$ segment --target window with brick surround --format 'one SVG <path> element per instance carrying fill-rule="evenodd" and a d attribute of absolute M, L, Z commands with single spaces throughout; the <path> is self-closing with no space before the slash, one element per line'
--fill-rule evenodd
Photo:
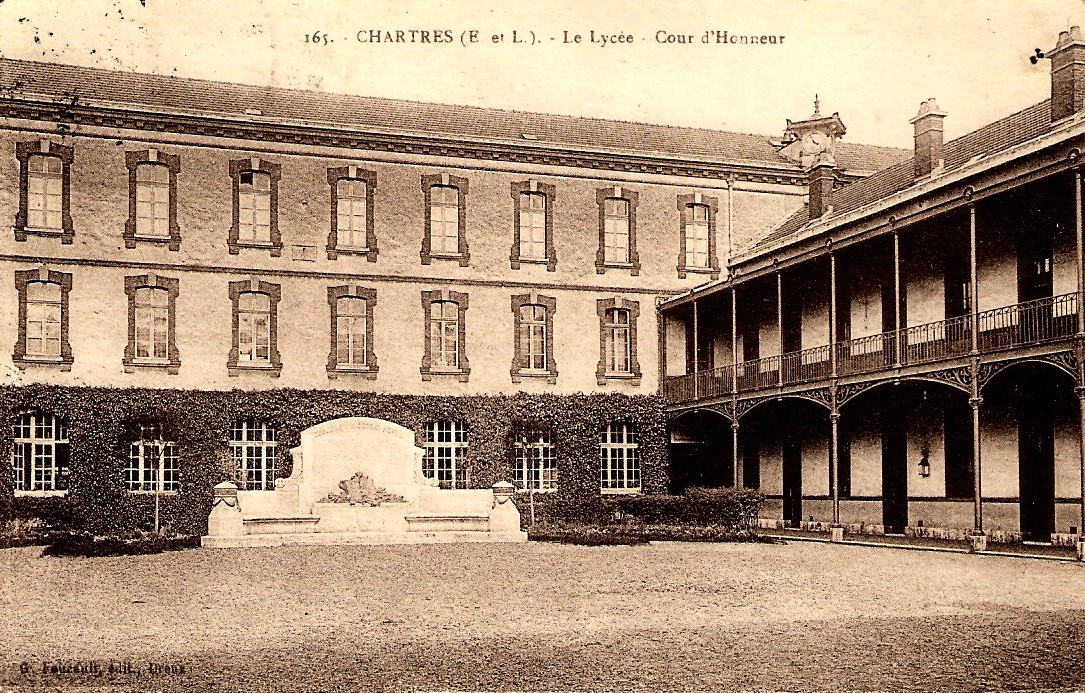
<path fill-rule="evenodd" d="M 511 370 L 512 381 L 516 383 L 525 377 L 543 377 L 551 384 L 556 383 L 557 373 L 556 362 L 553 351 L 553 317 L 556 310 L 556 298 L 531 293 L 513 296 L 511 302 L 514 321 L 514 357 Z"/>
<path fill-rule="evenodd" d="M 609 380 L 628 380 L 638 385 L 642 376 L 637 356 L 637 322 L 639 315 L 639 302 L 618 298 L 596 300 L 600 327 L 600 356 L 596 372 L 598 385 L 603 385 Z"/>
<path fill-rule="evenodd" d="M 70 210 L 70 193 L 71 167 L 74 156 L 73 147 L 60 145 L 44 140 L 16 143 L 16 156 L 20 166 L 19 189 L 19 207 L 15 218 L 14 232 L 16 241 L 26 241 L 29 235 L 50 236 L 60 237 L 62 244 L 71 244 L 75 238 Z"/>
<path fill-rule="evenodd" d="M 281 166 L 255 158 L 234 160 L 230 162 L 230 173 L 233 183 L 233 223 L 229 232 L 228 245 L 230 254 L 238 254 L 241 248 L 267 248 L 273 257 L 281 256 L 282 244 L 278 224 L 278 184 L 281 172 Z"/>
<path fill-rule="evenodd" d="M 64 370 L 70 370 L 74 358 L 68 338 L 69 310 L 69 293 L 72 287 L 72 274 L 42 269 L 15 271 L 15 283 L 18 296 L 18 338 L 14 348 L 13 363 L 21 369 L 31 365 L 48 365 L 57 366 Z"/>
<path fill-rule="evenodd" d="M 160 368 L 171 374 L 177 374 L 180 366 L 179 352 L 176 343 L 176 299 L 179 293 L 179 279 L 148 275 L 125 277 L 125 290 L 128 301 L 128 341 L 123 357 L 124 370 L 129 373 L 138 368 Z"/>
<path fill-rule="evenodd" d="M 532 425 L 520 425 L 514 428 L 512 446 L 512 461 L 513 481 L 518 490 L 552 491 L 557 489 L 557 481 L 552 431 L 548 428 Z"/>
<path fill-rule="evenodd" d="M 331 320 L 331 343 L 327 368 L 328 377 L 334 379 L 340 374 L 357 374 L 373 380 L 376 376 L 378 368 L 374 351 L 373 335 L 374 331 L 373 310 L 376 300 L 377 290 L 348 285 L 328 288 L 328 298 Z"/>
<path fill-rule="evenodd" d="M 249 419 L 235 422 L 231 428 L 229 447 L 238 485 L 241 490 L 274 490 L 277 467 L 277 432 L 274 426 L 262 420 Z"/>
<path fill-rule="evenodd" d="M 639 197 L 638 193 L 616 186 L 597 190 L 597 203 L 599 207 L 599 244 L 595 265 L 598 274 L 603 274 L 607 268 L 628 269 L 633 277 L 639 275 L 640 265 L 636 242 L 636 210 Z"/>
<path fill-rule="evenodd" d="M 556 271 L 556 255 L 553 236 L 553 210 L 555 195 L 555 186 L 531 181 L 512 183 L 511 192 L 514 203 L 514 225 L 513 242 L 510 255 L 510 264 L 513 269 L 519 269 L 522 263 L 545 264 L 548 271 Z"/>
<path fill-rule="evenodd" d="M 466 234 L 466 198 L 469 188 L 467 179 L 447 174 L 422 175 L 421 186 L 424 197 L 425 225 L 420 256 L 422 264 L 429 265 L 435 259 L 457 260 L 460 266 L 468 266 L 470 257 Z"/>
<path fill-rule="evenodd" d="M 678 209 L 680 213 L 680 250 L 678 268 L 679 277 L 683 278 L 690 273 L 710 274 L 711 279 L 718 279 L 720 272 L 716 249 L 716 225 L 717 199 L 698 194 L 680 195 L 678 199 Z"/>
<path fill-rule="evenodd" d="M 468 428 L 465 421 L 437 420 L 426 424 L 422 473 L 425 478 L 434 480 L 440 488 L 451 489 L 462 489 L 469 488 L 469 472 L 466 458 L 468 447 Z"/>
<path fill-rule="evenodd" d="M 600 486 L 602 493 L 640 493 L 641 487 L 638 432 L 632 424 L 620 422 L 612 422 L 604 427 L 599 434 L 600 466 Z"/>
<path fill-rule="evenodd" d="M 331 227 L 328 239 L 327 254 L 329 259 L 335 259 L 341 254 L 365 256 L 369 262 L 376 262 L 378 254 L 374 223 L 374 199 L 377 182 L 377 173 L 352 166 L 329 168 L 327 176 L 331 198 Z"/>
<path fill-rule="evenodd" d="M 156 150 L 128 151 L 125 156 L 129 177 L 129 216 L 126 222 L 123 236 L 126 248 L 135 248 L 138 242 L 166 245 L 171 251 L 179 250 L 181 238 L 177 215 L 177 176 L 180 171 L 180 156 L 160 153 Z"/>
<path fill-rule="evenodd" d="M 62 418 L 46 412 L 28 411 L 18 414 L 13 427 L 13 446 L 11 466 L 14 491 L 19 492 L 62 492 L 68 489 L 70 451 L 66 421 Z"/>
<path fill-rule="evenodd" d="M 420 372 L 425 382 L 435 377 L 446 376 L 454 377 L 461 382 L 467 382 L 470 371 L 465 345 L 465 316 L 468 305 L 468 294 L 443 290 L 421 292 L 425 323 L 424 346 L 425 350 Z"/>
<path fill-rule="evenodd" d="M 164 432 L 162 424 L 157 422 L 145 422 L 137 426 L 138 434 L 129 447 L 128 463 L 125 469 L 125 488 L 131 492 L 177 492 L 180 488 L 180 473 L 178 449 L 177 444 Z"/>
<path fill-rule="evenodd" d="M 233 309 L 233 340 L 228 362 L 229 375 L 235 376 L 244 371 L 265 372 L 274 377 L 278 377 L 282 367 L 277 345 L 277 308 L 281 295 L 280 285 L 256 280 L 244 280 L 229 283 L 229 293 Z"/>

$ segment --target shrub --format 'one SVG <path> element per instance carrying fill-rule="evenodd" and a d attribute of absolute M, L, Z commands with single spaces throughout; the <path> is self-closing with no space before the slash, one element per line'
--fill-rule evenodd
<path fill-rule="evenodd" d="M 42 556 L 104 557 L 111 556 L 144 555 L 200 547 L 200 538 L 195 536 L 167 536 L 150 533 L 127 538 L 118 536 L 98 537 L 86 534 L 68 534 L 57 539 L 43 549 Z"/>
<path fill-rule="evenodd" d="M 67 496 L 18 496 L 10 500 L 8 520 L 39 523 L 43 529 L 66 531 L 73 529 L 76 519 L 72 504 Z"/>
<path fill-rule="evenodd" d="M 587 546 L 640 545 L 645 544 L 650 540 L 641 533 L 619 529 L 584 527 L 568 527 L 564 528 L 549 528 L 536 530 L 529 533 L 529 540 Z"/>

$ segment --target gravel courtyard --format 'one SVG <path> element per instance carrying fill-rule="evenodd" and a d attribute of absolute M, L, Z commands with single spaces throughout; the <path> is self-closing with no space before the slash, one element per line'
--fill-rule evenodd
<path fill-rule="evenodd" d="M 659 544 L 637 547 L 573 547 L 547 544 L 362 547 L 289 547 L 269 549 L 197 550 L 151 556 L 99 559 L 38 558 L 40 549 L 0 550 L 0 687 L 117 686 L 147 690 L 287 690 L 312 689 L 555 690 L 882 689 L 959 690 L 1085 687 L 1085 566 L 1071 563 L 793 542 L 786 544 Z"/>

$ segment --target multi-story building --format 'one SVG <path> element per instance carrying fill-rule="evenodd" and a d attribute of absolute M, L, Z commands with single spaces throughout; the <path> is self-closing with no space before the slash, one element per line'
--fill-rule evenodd
<path fill-rule="evenodd" d="M 14 346 L 2 356 L 5 427 L 16 496 L 66 495 L 94 527 L 144 523 L 154 494 L 168 523 L 193 530 L 205 521 L 212 483 L 234 477 L 247 489 L 267 489 L 290 469 L 288 451 L 305 427 L 339 415 L 369 415 L 409 426 L 427 451 L 423 472 L 449 486 L 486 486 L 507 477 L 524 487 L 594 494 L 668 490 L 666 418 L 660 392 L 658 302 L 706 281 L 725 278 L 732 250 L 801 207 L 807 179 L 794 129 L 784 138 L 276 89 L 0 59 L 0 187 L 0 215 L 13 221 L 0 249 L 0 336 Z M 836 144 L 837 179 L 853 182 L 906 157 L 901 149 Z"/>
<path fill-rule="evenodd" d="M 671 480 L 674 487 L 720 480 L 760 488 L 771 498 L 763 522 L 943 536 L 1073 542 L 1085 524 L 1083 405 L 1085 382 L 1082 240 L 1082 154 L 1085 140 L 1085 41 L 1077 27 L 1062 33 L 1051 52 L 1051 98 L 951 141 L 943 142 L 943 113 L 932 98 L 914 116 L 914 156 L 849 186 L 838 177 L 833 152 L 835 122 L 821 117 L 793 125 L 808 153 L 809 191 L 806 206 L 762 234 L 733 258 L 731 275 L 666 301 L 661 308 L 664 331 L 665 397 L 670 414 Z"/>

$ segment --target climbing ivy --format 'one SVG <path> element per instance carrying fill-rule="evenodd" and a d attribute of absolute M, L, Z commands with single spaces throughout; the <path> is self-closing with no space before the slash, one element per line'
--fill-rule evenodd
<path fill-rule="evenodd" d="M 154 495 L 127 492 L 122 481 L 130 444 L 141 421 L 159 421 L 178 446 L 181 475 L 179 492 L 160 497 L 162 523 L 183 534 L 204 534 L 215 483 L 234 477 L 228 446 L 230 429 L 237 420 L 264 420 L 276 427 L 279 444 L 279 476 L 289 476 L 292 464 L 288 451 L 299 444 L 301 431 L 327 420 L 352 416 L 378 417 L 413 430 L 421 446 L 427 422 L 443 419 L 466 421 L 469 434 L 466 458 L 472 488 L 487 488 L 499 480 L 511 480 L 509 448 L 516 425 L 549 426 L 553 432 L 559 496 L 568 497 L 599 496 L 598 431 L 610 421 L 625 421 L 639 431 L 643 491 L 650 493 L 665 492 L 667 481 L 665 412 L 658 396 L 609 394 L 474 396 L 423 396 L 319 390 L 220 391 L 33 386 L 0 386 L 0 420 L 12 423 L 18 412 L 35 409 L 63 417 L 67 421 L 70 444 L 69 492 L 63 500 L 14 497 L 10 475 L 0 474 L 0 517 L 25 516 L 36 506 L 70 518 L 74 527 L 96 533 L 109 533 L 147 527 L 153 523 Z M 0 459 L 10 460 L 13 432 L 10 423 L 0 426 Z"/>

